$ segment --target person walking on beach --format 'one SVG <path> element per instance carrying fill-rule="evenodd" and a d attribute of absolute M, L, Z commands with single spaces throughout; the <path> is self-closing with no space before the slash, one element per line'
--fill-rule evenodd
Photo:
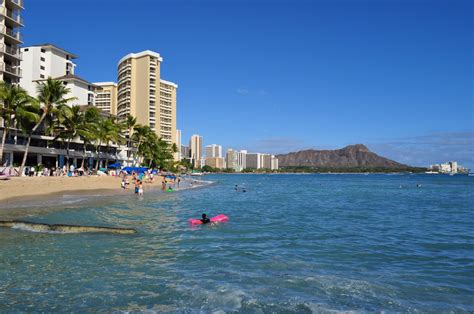
<path fill-rule="evenodd" d="M 125 190 L 126 188 L 127 183 L 126 178 L 125 176 L 122 178 L 121 185 L 122 190 Z"/>
<path fill-rule="evenodd" d="M 177 179 L 177 186 L 179 189 L 181 179 L 180 178 L 179 176 Z"/>
<path fill-rule="evenodd" d="M 165 191 L 166 191 L 166 179 L 163 179 L 162 184 L 162 190 Z"/>

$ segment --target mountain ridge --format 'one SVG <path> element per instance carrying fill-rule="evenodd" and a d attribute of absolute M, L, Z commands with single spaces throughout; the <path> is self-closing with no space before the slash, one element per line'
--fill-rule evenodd
<path fill-rule="evenodd" d="M 278 159 L 280 167 L 332 167 L 336 168 L 367 167 L 378 167 L 398 169 L 408 167 L 408 166 L 378 155 L 370 150 L 363 144 L 356 144 L 346 146 L 340 149 L 330 150 L 320 150 L 310 149 L 276 155 Z"/>

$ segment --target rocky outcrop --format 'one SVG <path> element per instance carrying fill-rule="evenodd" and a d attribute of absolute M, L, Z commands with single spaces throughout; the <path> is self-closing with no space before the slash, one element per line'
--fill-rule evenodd
<path fill-rule="evenodd" d="M 92 226 L 65 225 L 61 224 L 50 224 L 36 223 L 24 221 L 0 221 L 0 227 L 4 227 L 23 230 L 28 231 L 36 232 L 55 233 L 102 233 L 125 234 L 134 234 L 138 232 L 135 229 L 127 228 L 106 227 Z"/>
<path fill-rule="evenodd" d="M 379 156 L 371 151 L 365 146 L 361 144 L 347 146 L 341 149 L 333 150 L 306 150 L 285 154 L 277 155 L 280 167 L 295 167 L 299 166 L 312 167 L 333 167 L 338 168 L 367 167 L 373 167 L 392 168 L 397 169 L 407 167 L 407 166 L 386 158 Z"/>

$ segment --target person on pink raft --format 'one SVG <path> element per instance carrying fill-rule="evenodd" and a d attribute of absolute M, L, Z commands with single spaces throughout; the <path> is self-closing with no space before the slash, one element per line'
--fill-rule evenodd
<path fill-rule="evenodd" d="M 206 224 L 211 222 L 212 221 L 208 218 L 207 217 L 207 216 L 204 212 L 202 215 L 202 219 L 199 220 L 203 223 L 201 224 Z"/>
<path fill-rule="evenodd" d="M 206 214 L 202 214 L 202 219 L 192 219 L 194 218 L 189 219 L 189 223 L 193 224 L 191 225 L 196 225 L 213 223 L 217 223 L 224 222 L 228 221 L 228 217 L 226 215 L 222 214 L 220 214 L 214 217 L 210 218 L 208 218 Z"/>

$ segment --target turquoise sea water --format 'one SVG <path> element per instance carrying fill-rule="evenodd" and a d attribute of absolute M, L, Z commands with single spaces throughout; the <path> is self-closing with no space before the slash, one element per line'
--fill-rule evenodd
<path fill-rule="evenodd" d="M 185 311 L 291 312 L 358 311 L 474 311 L 474 178 L 457 176 L 401 175 L 215 175 L 204 178 L 216 182 L 208 187 L 172 193 L 148 191 L 142 200 L 133 195 L 109 197 L 102 201 L 96 195 L 83 206 L 77 196 L 56 197 L 55 203 L 64 202 L 63 208 L 53 208 L 40 215 L 36 211 L 24 220 L 39 222 L 129 227 L 138 229 L 138 235 L 84 234 L 52 234 L 0 228 L 0 311 L 162 311 L 166 312 Z M 226 224 L 189 227 L 188 218 L 199 217 L 203 210 L 211 216 L 225 212 L 231 219 Z M 234 191 L 234 184 L 246 186 L 246 193 Z M 2 208 L 0 219 L 12 213 Z M 52 203 L 44 202 L 39 206 L 48 207 Z"/>

